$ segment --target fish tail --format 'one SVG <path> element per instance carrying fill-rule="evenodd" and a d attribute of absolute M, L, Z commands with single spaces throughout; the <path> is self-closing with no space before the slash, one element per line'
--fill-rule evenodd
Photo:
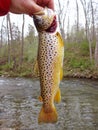
<path fill-rule="evenodd" d="M 39 115 L 38 122 L 39 124 L 44 123 L 56 123 L 58 118 L 57 112 L 55 106 L 51 109 L 51 111 L 46 112 L 44 108 L 45 107 L 42 107 L 40 112 Z"/>
<path fill-rule="evenodd" d="M 58 103 L 61 101 L 61 92 L 59 87 L 54 98 L 54 101 Z"/>

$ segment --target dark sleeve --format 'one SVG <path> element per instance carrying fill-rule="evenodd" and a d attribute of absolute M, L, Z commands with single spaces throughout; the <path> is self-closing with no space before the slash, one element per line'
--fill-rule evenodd
<path fill-rule="evenodd" d="M 0 0 L 0 16 L 2 16 L 8 13 L 9 11 L 11 0 Z"/>

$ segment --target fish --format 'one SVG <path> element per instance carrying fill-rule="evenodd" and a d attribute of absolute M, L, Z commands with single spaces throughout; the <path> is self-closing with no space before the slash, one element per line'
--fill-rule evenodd
<path fill-rule="evenodd" d="M 57 24 L 57 18 L 53 10 L 49 9 L 50 8 L 45 8 L 44 10 L 35 14 L 34 14 L 33 18 L 35 26 L 38 32 L 39 43 L 38 50 L 38 58 L 37 56 L 39 72 L 40 76 L 40 80 L 41 96 L 38 98 L 43 102 L 41 110 L 39 114 L 38 121 L 39 124 L 44 123 L 56 123 L 58 120 L 58 114 L 55 106 L 54 103 L 55 102 L 59 103 L 61 100 L 61 93 L 59 85 L 63 77 L 63 67 L 64 49 L 64 43 L 61 35 L 57 29 L 58 25 Z"/>

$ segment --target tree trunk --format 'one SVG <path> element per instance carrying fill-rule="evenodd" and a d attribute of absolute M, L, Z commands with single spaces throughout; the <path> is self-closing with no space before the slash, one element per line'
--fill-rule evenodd
<path fill-rule="evenodd" d="M 21 50 L 21 57 L 20 62 L 22 65 L 23 60 L 24 50 L 24 29 L 25 21 L 25 17 L 23 13 L 23 18 L 22 31 L 22 37 Z"/>
<path fill-rule="evenodd" d="M 77 0 L 76 0 L 76 4 L 77 16 L 77 34 L 79 31 L 79 8 Z"/>
<path fill-rule="evenodd" d="M 1 39 L 0 44 L 0 48 L 2 48 L 3 40 L 3 23 L 5 18 L 4 17 L 1 25 L 1 32 L 0 30 L 1 34 Z"/>
<path fill-rule="evenodd" d="M 96 36 L 96 40 L 95 53 L 95 65 L 98 66 L 98 29 L 97 27 Z"/>
<path fill-rule="evenodd" d="M 58 17 L 59 23 L 61 34 L 65 42 L 65 21 L 68 8 L 69 4 L 69 0 L 66 1 L 66 11 L 65 8 L 65 3 L 62 5 L 60 0 L 58 0 L 58 8 L 59 6 L 58 10 L 59 9 L 58 13 Z M 62 6 L 63 6 L 63 7 L 62 8 Z"/>
<path fill-rule="evenodd" d="M 93 35 L 92 40 L 94 43 L 95 39 L 95 26 L 94 13 L 93 4 L 92 0 L 91 1 L 91 5 L 92 17 L 92 33 Z"/>
<path fill-rule="evenodd" d="M 2 47 L 3 41 L 3 37 L 2 26 L 1 27 L 1 32 L 0 30 L 1 35 L 0 46 L 0 50 Z"/>
<path fill-rule="evenodd" d="M 11 61 L 11 52 L 10 43 L 9 30 L 9 22 L 8 24 L 9 20 L 9 16 L 7 14 L 6 18 L 7 28 L 7 33 L 8 39 L 7 37 L 8 43 L 8 62 L 10 65 Z"/>
<path fill-rule="evenodd" d="M 67 30 L 67 42 L 69 43 L 70 42 L 69 33 L 69 25 L 70 27 L 69 23 L 70 25 L 69 17 L 68 15 L 68 19 Z"/>
<path fill-rule="evenodd" d="M 86 37 L 87 41 L 88 39 L 89 45 L 89 51 L 91 64 L 93 59 L 92 52 L 92 42 L 91 35 L 89 27 L 90 26 L 88 21 L 91 19 L 89 17 L 89 20 L 87 15 L 89 14 L 89 10 L 90 4 L 89 2 L 88 4 L 86 0 L 80 0 L 83 7 L 84 14 L 85 18 L 85 25 Z"/>
<path fill-rule="evenodd" d="M 88 34 L 87 35 L 88 29 L 88 25 L 87 14 L 87 10 L 86 3 L 87 5 L 86 0 L 80 0 L 81 3 L 83 8 L 85 19 L 85 28 L 86 38 L 87 40 L 87 36 Z"/>
<path fill-rule="evenodd" d="M 88 28 L 87 35 L 87 39 L 89 43 L 89 50 L 90 60 L 91 64 L 93 59 L 92 52 L 92 40 L 90 36 L 90 32 Z"/>
<path fill-rule="evenodd" d="M 10 15 L 9 12 L 7 17 L 8 17 L 9 28 L 10 32 L 11 44 L 10 48 L 12 53 L 14 64 L 14 68 L 16 64 L 15 51 L 14 44 L 13 40 L 14 42 L 13 38 L 12 27 L 11 22 Z"/>

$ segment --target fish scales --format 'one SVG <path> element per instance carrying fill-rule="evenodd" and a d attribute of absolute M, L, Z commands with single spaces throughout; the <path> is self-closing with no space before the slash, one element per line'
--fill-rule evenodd
<path fill-rule="evenodd" d="M 38 64 L 40 76 L 40 78 L 41 94 L 40 99 L 43 103 L 41 110 L 39 114 L 38 122 L 41 123 L 53 123 L 57 122 L 58 115 L 56 109 L 54 105 L 54 101 L 59 102 L 60 102 L 61 98 L 60 90 L 59 86 L 61 78 L 62 80 L 63 70 L 62 72 L 63 64 L 64 50 L 64 46 L 62 38 L 59 32 L 56 30 L 57 26 L 56 18 L 54 14 L 50 9 L 46 8 L 45 7 L 45 12 L 38 12 L 34 17 L 34 22 L 36 27 L 38 31 L 39 42 L 38 55 Z"/>
<path fill-rule="evenodd" d="M 57 62 L 55 61 L 57 54 L 57 49 L 58 45 L 56 44 L 58 44 L 57 39 L 55 34 L 53 35 L 43 32 L 39 34 L 39 40 L 40 42 L 38 54 L 39 60 L 38 59 L 39 64 L 40 74 L 41 82 L 41 86 L 43 86 L 41 90 L 41 95 L 43 99 L 44 105 L 49 103 L 49 99 L 50 101 L 53 93 L 53 90 L 52 89 L 55 84 L 54 83 L 54 76 L 53 76 L 55 72 L 54 71 L 54 62 Z"/>

